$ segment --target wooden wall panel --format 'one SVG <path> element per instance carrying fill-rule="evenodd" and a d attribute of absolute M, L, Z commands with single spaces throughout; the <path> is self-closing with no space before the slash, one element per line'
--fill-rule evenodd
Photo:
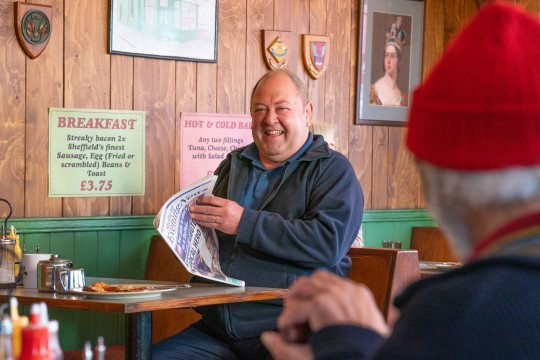
<path fill-rule="evenodd" d="M 353 120 L 349 118 L 349 102 L 350 98 L 346 91 L 351 80 L 349 63 L 350 55 L 350 39 L 351 35 L 350 31 L 351 25 L 350 11 L 351 7 L 350 2 L 340 2 L 328 1 L 327 18 L 327 30 L 331 35 L 332 51 L 334 56 L 330 58 L 331 63 L 325 75 L 326 84 L 325 101 L 325 116 L 328 122 L 333 122 L 336 126 L 336 136 L 340 139 L 348 139 L 348 123 Z M 336 141 L 340 145 L 338 149 L 347 156 L 349 150 L 340 141 Z"/>
<path fill-rule="evenodd" d="M 25 56 L 19 45 L 12 26 L 6 24 L 13 24 L 14 14 L 14 1 L 2 1 L 0 5 L 0 19 L 1 23 L 0 30 L 0 65 L 0 170 L 2 181 L 0 188 L 0 197 L 9 201 L 13 208 L 13 217 L 23 217 L 25 206 L 24 202 L 25 180 L 25 66 Z M 6 205 L 2 202 L 0 206 L 0 215 L 5 218 L 8 214 Z"/>
<path fill-rule="evenodd" d="M 196 112 L 196 95 L 197 91 L 196 86 L 196 64 L 192 62 L 176 62 L 176 111 L 175 115 L 176 121 L 176 130 L 180 129 L 180 114 L 183 112 Z M 175 192 L 180 190 L 180 160 L 181 136 L 180 131 L 176 131 L 175 149 L 174 153 L 175 157 L 174 188 Z"/>
<path fill-rule="evenodd" d="M 48 198 L 48 122 L 48 107 L 63 107 L 63 46 L 62 37 L 55 35 L 63 33 L 63 0 L 49 0 L 38 3 L 53 6 L 53 15 L 52 20 L 53 32 L 45 52 L 39 57 L 32 60 L 28 58 L 26 62 L 26 120 L 25 124 L 26 144 L 26 155 L 24 205 L 24 212 L 26 217 L 40 216 L 51 217 L 57 217 L 62 215 L 62 198 Z"/>
<path fill-rule="evenodd" d="M 48 46 L 39 58 L 31 60 L 23 53 L 16 39 L 13 27 L 14 15 L 14 0 L 0 0 L 0 39 L 3 45 L 0 51 L 0 169 L 3 182 L 0 188 L 0 196 L 10 199 L 14 206 L 14 217 L 48 217 L 153 214 L 179 186 L 180 138 L 178 122 L 181 111 L 248 113 L 250 92 L 255 83 L 267 70 L 262 57 L 262 29 L 291 31 L 289 49 L 290 55 L 288 68 L 299 75 L 306 83 L 315 108 L 314 119 L 335 123 L 338 129 L 337 148 L 349 157 L 364 190 L 366 209 L 423 208 L 425 204 L 412 160 L 404 145 L 405 128 L 380 126 L 354 125 L 356 103 L 358 40 L 358 9 L 362 0 L 220 0 L 219 5 L 218 62 L 209 63 L 152 59 L 108 54 L 108 0 L 34 0 L 28 1 L 50 4 L 54 7 L 53 36 Z M 48 198 L 48 107 L 67 107 L 146 110 L 147 114 L 146 135 L 146 194 L 140 197 Z M 423 53 L 423 77 L 429 72 L 448 43 L 477 10 L 473 0 L 425 0 L 425 29 Z M 302 34 L 328 34 L 331 38 L 331 57 L 329 70 L 316 81 L 307 76 L 302 59 Z M 540 14 L 540 2 L 533 0 L 516 0 L 534 13 Z"/>
<path fill-rule="evenodd" d="M 405 139 L 406 127 L 390 127 L 389 132 L 389 142 L 390 146 L 389 157 L 389 162 L 392 166 L 389 173 L 389 179 L 388 183 L 389 189 L 389 196 L 390 201 L 387 207 L 392 209 L 407 208 L 418 208 L 424 205 L 419 203 L 420 179 L 416 170 L 412 156 L 405 147 Z"/>
<path fill-rule="evenodd" d="M 175 63 L 171 61 L 143 58 L 135 58 L 134 63 L 134 109 L 146 111 L 146 125 L 145 129 L 146 145 L 146 172 L 145 197 L 134 197 L 133 204 L 133 213 L 138 215 L 156 213 L 167 199 L 174 194 L 175 164 L 175 134 L 176 128 L 175 113 L 175 76 L 176 72 Z"/>
<path fill-rule="evenodd" d="M 308 86 L 310 100 L 314 103 L 313 119 L 317 121 L 323 121 L 333 123 L 336 129 L 339 130 L 339 120 L 325 117 L 325 110 L 326 75 L 324 74 L 316 80 L 309 77 L 306 86 Z M 332 31 L 327 31 L 327 20 L 328 16 L 327 9 L 327 0 L 315 0 L 309 2 L 309 34 L 320 35 L 327 35 Z M 339 131 L 336 132 L 335 142 L 336 144 L 336 150 L 342 151 L 347 148 L 347 138 L 340 135 Z M 333 55 L 338 54 L 339 48 L 336 52 L 335 43 L 331 41 L 330 67 L 334 67 L 334 61 L 336 60 Z M 297 45 L 303 47 L 303 42 L 299 41 Z"/>
<path fill-rule="evenodd" d="M 364 193 L 364 206 L 367 210 L 372 208 L 372 179 L 373 175 L 372 171 L 373 147 L 373 126 L 360 126 L 354 125 L 356 110 L 357 92 L 356 94 L 357 82 L 358 61 L 359 15 L 359 5 L 357 1 L 352 1 L 350 14 L 351 18 L 350 54 L 349 77 L 350 75 L 349 90 L 349 119 L 352 119 L 348 122 L 349 134 L 348 149 L 349 158 L 356 172 Z"/>
<path fill-rule="evenodd" d="M 427 1 L 425 4 L 424 38 L 423 47 L 423 77 L 425 78 L 429 73 L 435 63 L 436 63 L 444 49 L 444 22 L 440 20 L 444 17 L 443 1 Z"/>
<path fill-rule="evenodd" d="M 262 33 L 263 30 L 273 30 L 273 5 L 270 1 L 262 0 L 247 0 L 247 12 L 246 16 L 247 20 L 246 27 L 246 55 L 245 84 L 245 104 L 243 113 L 249 114 L 250 110 L 251 92 L 254 86 L 261 76 L 268 71 L 267 67 L 262 56 L 264 47 Z M 291 44 L 286 45 L 291 47 Z"/>
<path fill-rule="evenodd" d="M 286 67 L 297 74 L 306 85 L 309 77 L 304 70 L 301 55 L 301 34 L 309 34 L 309 0 L 274 0 L 274 30 L 286 30 L 291 31 L 291 46 L 289 49 L 289 65 Z"/>
<path fill-rule="evenodd" d="M 108 29 L 106 20 L 108 15 L 108 1 L 104 0 L 94 1 L 65 0 L 65 9 L 64 14 L 70 14 L 64 17 L 65 37 L 64 42 L 65 53 L 64 70 L 65 68 L 64 107 L 69 108 L 106 109 L 110 107 L 110 55 L 106 53 L 108 34 Z M 108 197 L 72 197 L 74 198 L 64 198 L 63 216 L 80 216 L 105 215 L 109 214 Z M 100 19 L 101 26 L 95 26 L 95 20 Z"/>
<path fill-rule="evenodd" d="M 245 98 L 246 42 L 246 0 L 221 0 L 219 3 L 219 11 L 220 17 L 218 50 L 219 54 L 218 65 L 218 79 L 217 83 L 218 101 L 218 105 L 217 112 L 235 114 L 242 113 L 245 107 Z"/>
<path fill-rule="evenodd" d="M 540 2 L 537 0 L 516 0 L 516 4 L 517 3 L 521 5 L 533 14 L 534 14 L 539 17 L 540 13 Z"/>
<path fill-rule="evenodd" d="M 388 162 L 389 140 L 389 128 L 386 126 L 375 126 L 373 129 L 373 156 L 371 166 L 372 166 L 371 209 L 387 209 L 389 204 L 388 191 L 388 177 L 390 165 Z"/>
<path fill-rule="evenodd" d="M 197 112 L 213 113 L 217 111 L 217 64 L 203 63 L 198 63 L 197 66 L 197 109 L 196 107 Z M 218 56 L 219 58 L 219 51 Z"/>
<path fill-rule="evenodd" d="M 132 57 L 128 57 L 115 55 L 111 55 L 111 109 L 124 110 L 133 110 L 133 85 L 134 81 L 133 76 L 134 66 Z M 132 197 L 126 196 L 119 196 L 117 197 L 110 197 L 110 215 L 130 215 L 132 212 Z"/>

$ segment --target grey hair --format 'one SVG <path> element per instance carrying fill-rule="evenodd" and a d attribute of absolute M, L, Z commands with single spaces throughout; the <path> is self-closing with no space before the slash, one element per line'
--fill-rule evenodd
<path fill-rule="evenodd" d="M 279 69 L 271 70 L 262 76 L 257 82 L 253 88 L 251 93 L 250 102 L 250 108 L 252 107 L 254 94 L 256 90 L 259 86 L 261 84 L 267 79 L 275 75 L 280 73 L 284 74 L 292 81 L 296 88 L 303 101 L 303 105 L 307 105 L 309 103 L 309 99 L 307 89 L 302 81 L 297 75 L 286 69 L 281 68 Z"/>
<path fill-rule="evenodd" d="M 447 235 L 456 254 L 463 260 L 467 258 L 472 250 L 470 228 L 467 221 L 467 217 L 471 209 L 481 211 L 482 207 L 491 206 L 497 206 L 504 209 L 506 205 L 517 204 L 526 199 L 540 196 L 540 167 L 524 168 L 514 168 L 492 171 L 472 172 L 458 171 L 441 168 L 418 160 L 418 166 L 424 187 L 425 194 L 429 208 L 440 226 Z"/>
<path fill-rule="evenodd" d="M 540 195 L 540 167 L 517 167 L 500 170 L 484 171 L 458 171 L 441 168 L 424 162 L 417 163 L 424 179 L 438 185 L 437 191 L 442 192 L 445 197 L 455 197 L 472 207 L 480 207 L 488 205 L 502 205 L 525 200 Z"/>

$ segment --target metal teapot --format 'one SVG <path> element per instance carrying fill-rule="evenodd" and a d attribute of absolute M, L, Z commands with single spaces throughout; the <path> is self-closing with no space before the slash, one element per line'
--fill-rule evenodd
<path fill-rule="evenodd" d="M 73 264 L 71 260 L 65 260 L 59 259 L 59 254 L 52 254 L 48 260 L 42 260 L 38 262 L 37 267 L 37 283 L 38 291 L 47 292 L 55 292 L 58 287 L 57 281 L 58 277 L 57 272 L 69 268 L 73 268 Z"/>

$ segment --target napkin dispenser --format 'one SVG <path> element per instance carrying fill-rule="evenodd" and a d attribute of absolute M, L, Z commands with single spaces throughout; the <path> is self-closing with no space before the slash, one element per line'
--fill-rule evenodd
<path fill-rule="evenodd" d="M 37 281 L 38 291 L 45 292 L 56 292 L 58 287 L 57 282 L 58 277 L 57 272 L 69 268 L 73 268 L 73 264 L 71 260 L 65 260 L 59 259 L 59 254 L 52 254 L 48 260 L 42 260 L 38 262 L 37 269 Z"/>

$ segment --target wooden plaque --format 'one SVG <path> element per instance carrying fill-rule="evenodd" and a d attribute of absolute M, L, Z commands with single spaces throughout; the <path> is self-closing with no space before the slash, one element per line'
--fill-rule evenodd
<path fill-rule="evenodd" d="M 288 62 L 290 41 L 290 31 L 283 31 L 263 30 L 263 56 L 267 67 L 271 70 L 278 68 L 282 68 L 286 66 Z"/>
<path fill-rule="evenodd" d="M 311 35 L 303 34 L 303 58 L 306 70 L 313 79 L 317 79 L 327 70 L 330 59 L 330 37 L 322 35 Z"/>
<path fill-rule="evenodd" d="M 32 59 L 38 57 L 45 49 L 50 39 L 52 28 L 52 6 L 20 2 L 15 2 L 15 18 L 16 34 L 21 46 L 27 55 Z"/>

